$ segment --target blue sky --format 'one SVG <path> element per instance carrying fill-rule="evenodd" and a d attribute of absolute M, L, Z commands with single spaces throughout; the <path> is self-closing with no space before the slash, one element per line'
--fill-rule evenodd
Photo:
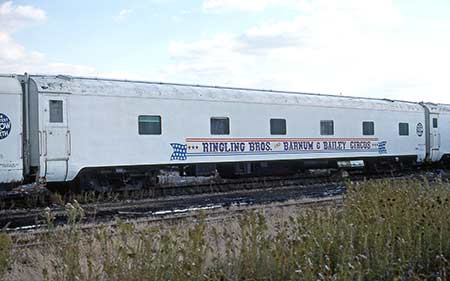
<path fill-rule="evenodd" d="M 107 72 L 112 69 L 117 69 L 124 72 L 135 72 L 143 74 L 147 71 L 170 62 L 170 55 L 167 50 L 170 42 L 176 40 L 193 41 L 212 36 L 219 32 L 239 32 L 256 24 L 271 20 L 295 18 L 296 12 L 285 9 L 276 9 L 270 12 L 221 14 L 204 12 L 202 8 L 202 1 L 185 1 L 156 0 L 152 1 L 30 1 L 15 1 L 15 5 L 32 5 L 46 12 L 47 19 L 45 23 L 34 26 L 32 30 L 28 28 L 16 33 L 17 41 L 43 53 L 50 54 L 53 60 L 76 64 L 95 65 L 98 72 Z M 120 15 L 121 11 L 127 11 L 122 18 Z M 54 42 L 50 42 L 48 38 L 57 38 Z"/>
<path fill-rule="evenodd" d="M 442 0 L 376 0 L 209 0 L 79 1 L 0 1 L 0 73 L 53 73 L 160 81 L 291 90 L 309 92 L 431 101 L 450 103 L 450 87 L 447 82 L 450 65 L 450 1 Z"/>

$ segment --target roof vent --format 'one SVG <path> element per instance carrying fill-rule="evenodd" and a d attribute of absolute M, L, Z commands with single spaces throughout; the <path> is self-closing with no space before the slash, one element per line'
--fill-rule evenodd
<path fill-rule="evenodd" d="M 71 76 L 65 75 L 57 75 L 56 78 L 65 80 L 69 81 L 73 78 Z"/>

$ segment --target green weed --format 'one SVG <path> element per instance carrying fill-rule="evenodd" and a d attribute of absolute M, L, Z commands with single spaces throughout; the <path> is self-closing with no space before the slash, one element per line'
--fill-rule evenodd
<path fill-rule="evenodd" d="M 34 255 L 44 255 L 47 263 L 26 265 L 35 268 L 44 280 L 277 280 L 450 280 L 450 184 L 438 181 L 431 184 L 425 181 L 401 180 L 384 181 L 371 181 L 361 184 L 349 184 L 343 206 L 292 210 L 287 216 L 270 215 L 269 211 L 249 212 L 236 218 L 213 223 L 208 222 L 206 214 L 200 216 L 193 222 L 170 225 L 166 224 L 136 225 L 119 220 L 115 227 L 105 227 L 91 231 L 81 231 L 79 223 L 85 213 L 76 202 L 66 206 L 69 217 L 70 226 L 64 229 L 54 228 L 45 239 L 45 246 L 34 250 Z M 4 247 L 0 238 L 0 268 L 3 269 Z M 21 266 L 20 259 L 15 259 L 12 272 Z"/>

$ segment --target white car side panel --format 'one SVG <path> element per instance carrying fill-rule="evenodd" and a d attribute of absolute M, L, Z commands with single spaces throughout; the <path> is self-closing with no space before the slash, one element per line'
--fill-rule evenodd
<path fill-rule="evenodd" d="M 436 161 L 439 161 L 445 155 L 450 155 L 450 105 L 446 104 L 441 104 L 425 103 L 430 112 L 431 117 L 429 121 L 430 125 L 431 134 L 430 139 L 431 145 L 434 145 L 433 141 L 438 142 L 439 149 L 438 154 Z M 432 128 L 433 124 L 433 117 L 438 118 L 438 128 Z M 439 135 L 438 139 L 433 140 L 433 131 L 437 132 Z"/>
<path fill-rule="evenodd" d="M 363 157 L 417 155 L 418 160 L 425 158 L 425 136 L 416 134 L 416 125 L 425 122 L 424 113 L 411 111 L 371 110 L 354 108 L 316 107 L 306 106 L 212 101 L 151 99 L 143 97 L 126 97 L 75 95 L 68 95 L 68 117 L 71 134 L 71 154 L 68 163 L 68 180 L 73 179 L 83 167 L 145 165 L 247 161 L 353 157 Z M 271 145 L 276 145 L 278 139 L 281 144 L 292 139 L 314 138 L 318 142 L 346 139 L 357 139 L 372 138 L 386 142 L 385 146 L 386 150 L 381 155 L 378 150 L 364 151 L 315 151 L 292 153 L 271 153 L 237 154 L 224 153 L 212 155 L 188 155 L 186 160 L 170 160 L 174 150 L 171 143 L 190 145 L 191 138 L 197 138 L 205 141 L 196 143 L 199 147 L 197 151 L 202 149 L 202 144 L 212 139 L 233 139 L 229 142 L 242 141 L 246 143 L 268 139 L 272 141 Z M 138 115 L 160 115 L 162 119 L 162 135 L 138 135 Z M 230 135 L 220 136 L 210 134 L 210 117 L 230 117 Z M 275 136 L 270 134 L 270 118 L 282 118 L 287 120 L 287 135 Z M 334 120 L 334 136 L 320 136 L 320 120 Z M 375 136 L 362 136 L 362 121 L 375 121 Z M 399 136 L 398 122 L 409 122 L 409 136 Z"/>
<path fill-rule="evenodd" d="M 22 144 L 22 100 L 20 84 L 17 79 L 9 77 L 0 77 L 0 183 L 22 182 L 23 177 Z"/>
<path fill-rule="evenodd" d="M 450 114 L 447 112 L 443 112 L 439 114 L 438 123 L 438 128 L 440 136 L 440 138 L 439 145 L 440 143 L 439 152 L 439 159 L 441 159 L 443 155 L 448 154 L 450 154 L 450 141 L 446 141 L 446 140 L 450 140 Z M 430 123 L 432 122 L 430 119 Z"/>

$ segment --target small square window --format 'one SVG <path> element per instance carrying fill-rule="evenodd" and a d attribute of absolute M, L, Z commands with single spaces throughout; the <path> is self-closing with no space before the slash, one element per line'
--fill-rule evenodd
<path fill-rule="evenodd" d="M 438 128 L 438 119 L 437 118 L 433 118 L 433 128 Z"/>
<path fill-rule="evenodd" d="M 323 120 L 321 121 L 320 122 L 320 134 L 323 135 L 334 135 L 334 121 L 332 120 Z"/>
<path fill-rule="evenodd" d="M 409 134 L 409 124 L 407 123 L 399 123 L 399 135 L 402 136 L 408 136 Z"/>
<path fill-rule="evenodd" d="M 61 100 L 50 100 L 49 103 L 49 109 L 50 119 L 50 123 L 63 123 L 63 101 Z"/>
<path fill-rule="evenodd" d="M 138 120 L 139 128 L 139 135 L 161 135 L 162 130 L 161 127 L 161 117 L 159 116 L 154 116 L 146 115 L 144 116 L 139 116 Z"/>
<path fill-rule="evenodd" d="M 229 135 L 230 133 L 229 117 L 215 117 L 210 119 L 210 131 L 212 135 Z"/>
<path fill-rule="evenodd" d="M 374 135 L 374 122 L 372 121 L 365 121 L 362 123 L 363 129 L 363 135 Z"/>
<path fill-rule="evenodd" d="M 286 120 L 284 119 L 270 119 L 270 131 L 272 135 L 286 135 L 287 130 L 286 127 Z"/>

